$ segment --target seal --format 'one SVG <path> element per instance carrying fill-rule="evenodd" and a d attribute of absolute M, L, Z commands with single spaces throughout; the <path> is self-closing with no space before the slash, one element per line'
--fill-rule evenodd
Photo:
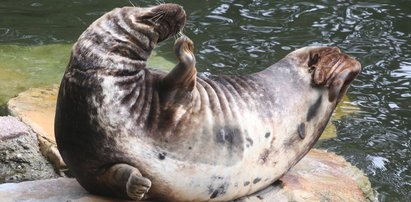
<path fill-rule="evenodd" d="M 127 7 L 116 9 L 104 15 L 93 23 L 79 38 L 72 50 L 71 58 L 60 85 L 55 122 L 55 132 L 58 148 L 69 169 L 83 187 L 93 193 L 137 200 L 148 198 L 169 201 L 218 201 L 231 200 L 257 191 L 276 181 L 305 155 L 319 138 L 337 104 L 361 69 L 360 64 L 354 59 L 342 53 L 335 47 L 306 47 L 294 51 L 263 71 L 248 75 L 232 76 L 219 76 L 197 73 L 193 42 L 188 37 L 182 36 L 175 41 L 174 50 L 179 63 L 169 72 L 146 68 L 146 61 L 154 47 L 160 42 L 181 32 L 186 22 L 186 13 L 180 5 L 165 4 L 148 8 Z"/>

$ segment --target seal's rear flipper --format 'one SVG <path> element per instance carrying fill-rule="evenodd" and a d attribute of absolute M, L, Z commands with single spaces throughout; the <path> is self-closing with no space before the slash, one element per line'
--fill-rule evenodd
<path fill-rule="evenodd" d="M 174 47 L 174 51 L 176 55 L 179 60 L 179 62 L 162 80 L 160 84 L 162 92 L 162 97 L 166 103 L 179 103 L 184 102 L 187 98 L 191 97 L 191 93 L 195 87 L 196 79 L 196 74 L 197 72 L 195 66 L 196 62 L 194 54 L 194 45 L 192 41 L 186 36 L 182 36 L 176 40 Z"/>
<path fill-rule="evenodd" d="M 113 193 L 115 193 L 117 197 L 127 198 L 135 200 L 141 200 L 149 190 L 151 186 L 151 181 L 148 179 L 142 176 L 138 169 L 127 164 L 114 164 L 109 168 L 105 171 L 103 175 L 99 176 L 99 181 Z"/>

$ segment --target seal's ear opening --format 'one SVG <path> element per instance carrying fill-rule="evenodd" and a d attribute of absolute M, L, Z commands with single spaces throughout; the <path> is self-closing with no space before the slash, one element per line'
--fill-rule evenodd
<path fill-rule="evenodd" d="M 148 13 L 146 13 L 138 18 L 138 20 L 137 18 L 138 22 L 145 23 L 143 22 L 148 22 L 152 23 L 153 22 L 149 20 L 153 20 L 153 16 L 154 14 L 150 12 Z"/>

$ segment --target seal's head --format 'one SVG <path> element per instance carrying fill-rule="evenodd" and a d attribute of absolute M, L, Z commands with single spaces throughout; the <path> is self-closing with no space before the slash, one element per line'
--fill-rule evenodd
<path fill-rule="evenodd" d="M 72 51 L 73 58 L 69 66 L 83 70 L 97 69 L 101 70 L 120 71 L 136 71 L 145 67 L 146 61 L 157 44 L 162 41 L 182 31 L 186 21 L 186 16 L 185 12 L 181 6 L 174 4 L 163 4 L 156 6 L 147 8 L 133 7 L 125 7 L 115 9 L 107 13 L 94 22 L 79 38 Z"/>
<path fill-rule="evenodd" d="M 166 39 L 170 36 L 172 36 L 176 34 L 182 30 L 186 22 L 186 14 L 184 10 L 180 5 L 174 4 L 163 4 L 152 8 L 152 10 L 141 17 L 142 22 L 147 22 L 154 23 L 155 30 L 159 33 L 159 37 L 158 42 L 160 42 Z"/>
<path fill-rule="evenodd" d="M 291 58 L 292 61 L 296 61 L 299 65 L 294 66 L 302 69 L 299 70 L 311 73 L 312 83 L 315 86 L 324 86 L 329 89 L 329 101 L 338 104 L 352 82 L 361 71 L 361 65 L 358 61 L 343 53 L 336 47 L 324 47 L 312 46 L 299 49 L 289 54 L 286 58 Z"/>
<path fill-rule="evenodd" d="M 158 34 L 156 43 L 163 41 L 169 37 L 181 32 L 185 24 L 186 20 L 186 14 L 184 10 L 180 5 L 174 4 L 163 4 L 156 6 L 147 8 L 133 7 L 129 7 L 120 9 L 124 18 L 128 18 L 130 21 L 130 28 L 138 30 L 144 29 L 153 30 L 155 34 Z"/>

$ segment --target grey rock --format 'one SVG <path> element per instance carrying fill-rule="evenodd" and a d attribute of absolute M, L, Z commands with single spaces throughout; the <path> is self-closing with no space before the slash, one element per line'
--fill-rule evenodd
<path fill-rule="evenodd" d="M 16 118 L 8 116 L 4 117 L 0 117 L 0 140 L 4 140 L 16 137 L 21 135 L 25 135 L 29 134 L 29 132 L 30 128 L 21 122 Z"/>
<path fill-rule="evenodd" d="M 72 178 L 58 178 L 56 179 L 41 180 L 26 182 L 16 183 L 12 183 L 0 184 L 0 201 L 14 201 L 37 202 L 57 202 L 61 201 L 63 202 L 67 201 L 74 202 L 106 202 L 113 201 L 120 202 L 124 202 L 127 200 L 116 199 L 100 196 L 90 194 L 80 186 L 76 180 Z"/>
<path fill-rule="evenodd" d="M 57 177 L 52 166 L 40 153 L 36 134 L 26 125 L 18 120 L 17 118 L 9 116 L 0 117 L 0 183 L 11 182 L 18 182 L 32 180 L 45 179 Z"/>
<path fill-rule="evenodd" d="M 324 201 L 378 201 L 377 195 L 373 192 L 369 181 L 359 169 L 353 166 L 341 157 L 334 154 L 319 150 L 313 149 L 294 167 L 277 182 L 256 193 L 235 200 L 235 202 L 253 202 L 257 201 L 266 202 L 278 201 L 291 202 Z M 120 199 L 115 199 L 91 194 L 84 190 L 78 182 L 72 178 L 56 178 L 58 179 L 40 180 L 28 182 L 0 184 L 0 201 L 31 201 L 35 202 L 40 201 L 75 201 L 79 202 L 100 201 L 125 201 Z"/>

